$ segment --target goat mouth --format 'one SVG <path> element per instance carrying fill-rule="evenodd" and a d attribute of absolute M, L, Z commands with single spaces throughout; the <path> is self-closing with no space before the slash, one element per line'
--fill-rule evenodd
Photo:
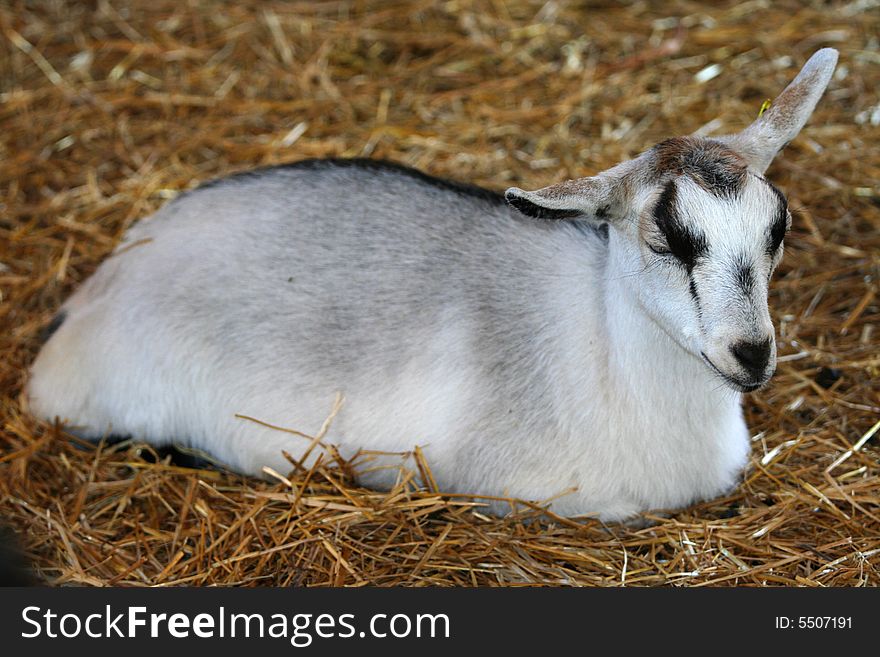
<path fill-rule="evenodd" d="M 727 384 L 739 392 L 743 393 L 747 393 L 755 391 L 762 387 L 766 381 L 744 383 L 735 379 L 721 371 L 708 357 L 702 350 L 700 354 L 702 358 L 718 376 L 722 378 Z"/>

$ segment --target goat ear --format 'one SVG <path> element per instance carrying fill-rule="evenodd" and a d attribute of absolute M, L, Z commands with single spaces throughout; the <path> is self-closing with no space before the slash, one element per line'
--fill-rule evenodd
<path fill-rule="evenodd" d="M 516 187 L 509 188 L 505 193 L 505 198 L 510 205 L 526 215 L 537 218 L 557 220 L 592 217 L 604 222 L 611 215 L 614 203 L 614 180 L 603 174 L 597 176 L 565 181 L 530 192 Z"/>
<path fill-rule="evenodd" d="M 819 99 L 828 85 L 837 62 L 838 52 L 830 47 L 818 51 L 810 58 L 796 77 L 783 91 L 760 117 L 740 133 L 718 138 L 746 159 L 752 169 L 760 173 L 766 170 L 774 158 L 800 131 L 812 113 Z"/>

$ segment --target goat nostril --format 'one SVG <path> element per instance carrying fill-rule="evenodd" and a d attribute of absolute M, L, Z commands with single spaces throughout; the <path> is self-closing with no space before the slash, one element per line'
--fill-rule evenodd
<path fill-rule="evenodd" d="M 744 367 L 752 373 L 757 374 L 763 373 L 769 359 L 772 343 L 770 339 L 759 342 L 748 342 L 744 341 L 734 344 L 730 349 L 732 353 L 740 363 Z"/>

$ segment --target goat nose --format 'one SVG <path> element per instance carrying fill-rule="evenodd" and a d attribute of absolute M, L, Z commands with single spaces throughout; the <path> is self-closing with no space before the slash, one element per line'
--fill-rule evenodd
<path fill-rule="evenodd" d="M 732 353 L 741 365 L 752 375 L 756 378 L 760 378 L 763 374 L 766 368 L 770 355 L 772 343 L 771 339 L 769 338 L 759 342 L 742 341 L 733 345 L 730 349 Z"/>

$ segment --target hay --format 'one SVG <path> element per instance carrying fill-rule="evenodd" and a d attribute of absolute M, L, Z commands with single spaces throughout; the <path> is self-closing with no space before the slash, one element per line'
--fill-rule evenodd
<path fill-rule="evenodd" d="M 868 3 L 734 3 L 702 7 L 692 2 L 583 6 L 561 2 L 187 2 L 137 2 L 0 4 L 0 451 L 0 506 L 45 581 L 55 584 L 120 585 L 757 585 L 848 586 L 880 584 L 880 468 L 878 464 L 880 306 L 876 294 L 880 260 L 880 170 L 878 84 L 880 13 Z M 127 444 L 94 449 L 28 417 L 20 392 L 42 331 L 63 299 L 98 265 L 131 223 L 198 181 L 244 168 L 316 155 L 388 157 L 435 173 L 500 188 L 514 183 L 529 188 L 601 170 L 672 134 L 740 129 L 788 81 L 811 52 L 824 44 L 841 49 L 841 66 L 810 124 L 769 171 L 796 211 L 785 259 L 770 292 L 782 358 L 771 388 L 746 397 L 745 408 L 754 434 L 753 455 L 744 483 L 728 497 L 681 510 L 642 529 L 568 521 L 520 504 L 510 519 L 488 518 L 470 501 L 405 484 L 386 494 L 353 486 L 347 464 L 330 463 L 268 483 L 220 471 L 179 468 L 143 446 Z"/>

